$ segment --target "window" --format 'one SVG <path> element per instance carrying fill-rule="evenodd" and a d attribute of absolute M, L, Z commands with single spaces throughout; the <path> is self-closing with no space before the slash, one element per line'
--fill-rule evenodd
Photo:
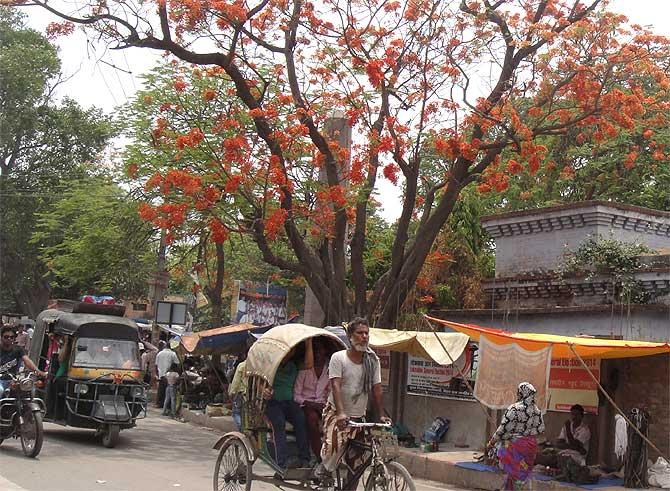
<path fill-rule="evenodd" d="M 73 366 L 77 367 L 96 368 L 106 368 L 127 369 L 140 370 L 140 364 L 138 350 L 138 343 L 126 340 L 113 340 L 94 338 L 78 338 L 74 352 Z"/>

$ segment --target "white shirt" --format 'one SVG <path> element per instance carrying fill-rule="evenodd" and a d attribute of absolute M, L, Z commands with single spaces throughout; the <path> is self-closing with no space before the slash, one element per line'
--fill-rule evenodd
<path fill-rule="evenodd" d="M 344 413 L 351 418 L 358 418 L 364 416 L 367 409 L 368 401 L 368 394 L 362 392 L 363 378 L 363 364 L 354 363 L 349 357 L 346 350 L 342 350 L 333 354 L 330 361 L 328 371 L 330 379 L 337 378 L 341 378 L 341 394 Z M 381 383 L 381 373 L 379 361 L 377 359 L 372 380 L 374 385 Z M 328 400 L 334 407 L 334 398 L 331 390 Z"/>
<path fill-rule="evenodd" d="M 166 348 L 157 354 L 155 363 L 157 367 L 158 373 L 160 378 L 164 377 L 174 363 L 178 364 L 179 360 L 175 352 L 168 348 Z"/>
<path fill-rule="evenodd" d="M 582 444 L 587 454 L 583 454 L 576 450 L 569 449 L 561 450 L 558 454 L 565 456 L 569 456 L 576 462 L 581 465 L 586 465 L 585 459 L 588 454 L 591 435 L 589 428 L 583 423 L 579 426 L 575 428 L 571 421 L 571 429 L 573 437 Z M 568 441 L 564 425 L 558 438 Z"/>

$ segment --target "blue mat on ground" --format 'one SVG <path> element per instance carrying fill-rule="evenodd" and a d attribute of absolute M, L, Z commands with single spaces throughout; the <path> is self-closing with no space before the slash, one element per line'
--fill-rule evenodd
<path fill-rule="evenodd" d="M 598 483 L 594 484 L 587 484 L 575 485 L 582 489 L 587 489 L 591 490 L 609 487 L 619 486 L 623 487 L 624 483 L 624 479 L 618 478 L 609 477 L 607 478 L 601 478 Z"/>
<path fill-rule="evenodd" d="M 455 464 L 457 467 L 484 472 L 500 472 L 499 468 L 481 463 L 479 462 L 465 461 L 463 462 L 459 462 Z"/>
<path fill-rule="evenodd" d="M 457 467 L 484 472 L 490 472 L 499 473 L 502 471 L 497 467 L 496 467 L 477 462 L 467 461 L 459 462 L 455 464 Z M 533 479 L 540 481 L 549 481 L 553 479 L 548 476 L 541 474 L 533 473 Z"/>

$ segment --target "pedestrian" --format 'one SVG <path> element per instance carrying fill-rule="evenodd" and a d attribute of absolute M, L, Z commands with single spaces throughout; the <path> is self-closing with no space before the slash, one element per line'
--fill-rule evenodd
<path fill-rule="evenodd" d="M 166 382 L 167 382 L 165 394 L 165 398 L 162 415 L 169 416 L 175 418 L 177 414 L 177 393 L 178 383 L 180 379 L 179 369 L 177 364 L 173 364 L 165 375 Z"/>
<path fill-rule="evenodd" d="M 517 402 L 511 405 L 504 414 L 499 426 L 486 447 L 495 447 L 500 467 L 506 474 L 505 490 L 521 490 L 532 473 L 537 453 L 537 436 L 544 432 L 545 428 L 542 415 L 535 402 L 536 390 L 533 385 L 527 382 L 523 382 L 518 386 L 517 395 Z"/>
<path fill-rule="evenodd" d="M 242 431 L 242 416 L 241 414 L 247 390 L 246 359 L 240 362 L 235 369 L 233 378 L 228 388 L 229 395 L 232 399 L 232 417 L 238 428 L 238 430 Z"/>
<path fill-rule="evenodd" d="M 156 371 L 159 382 L 156 403 L 156 407 L 161 408 L 163 407 L 165 400 L 165 392 L 167 384 L 167 381 L 165 377 L 168 371 L 169 371 L 173 364 L 179 364 L 179 360 L 175 352 L 169 347 L 165 341 L 159 341 L 159 352 L 156 356 Z"/>
<path fill-rule="evenodd" d="M 19 324 L 17 331 L 17 335 L 16 339 L 15 344 L 23 349 L 27 354 L 30 350 L 30 344 L 31 339 L 26 329 L 24 324 Z"/>

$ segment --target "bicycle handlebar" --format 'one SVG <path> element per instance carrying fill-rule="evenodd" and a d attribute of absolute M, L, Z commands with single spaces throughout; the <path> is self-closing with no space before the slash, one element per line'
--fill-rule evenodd
<path fill-rule="evenodd" d="M 392 425 L 388 423 L 376 423 L 358 422 L 348 421 L 347 426 L 354 428 L 376 428 L 391 429 Z"/>

